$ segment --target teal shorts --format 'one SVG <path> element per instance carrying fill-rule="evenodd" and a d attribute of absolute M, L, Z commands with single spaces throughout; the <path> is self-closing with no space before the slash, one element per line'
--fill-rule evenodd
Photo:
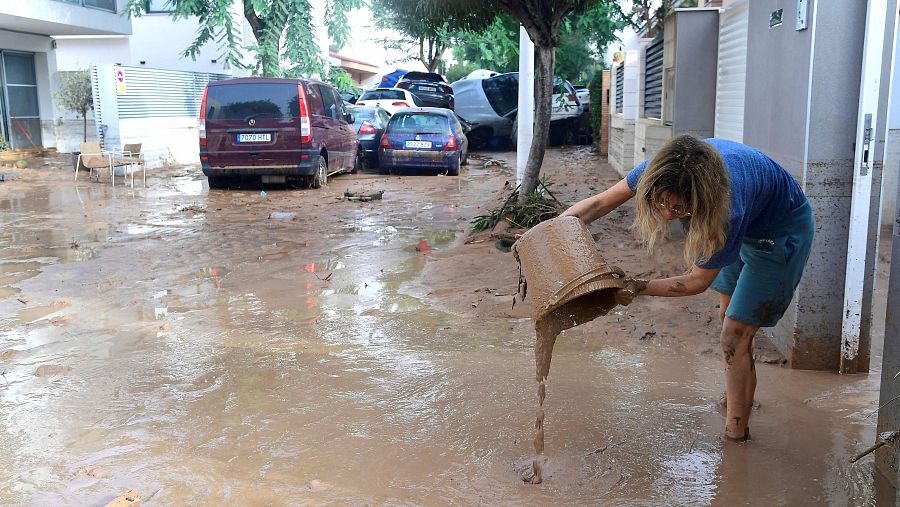
<path fill-rule="evenodd" d="M 780 222 L 761 235 L 754 237 L 744 236 L 739 257 L 734 263 L 721 269 L 711 286 L 717 292 L 732 297 L 724 315 L 740 322 L 761 327 L 771 327 L 777 324 L 790 304 L 794 292 L 801 278 L 812 246 L 814 234 L 814 221 L 811 208 L 808 201 L 792 211 Z"/>

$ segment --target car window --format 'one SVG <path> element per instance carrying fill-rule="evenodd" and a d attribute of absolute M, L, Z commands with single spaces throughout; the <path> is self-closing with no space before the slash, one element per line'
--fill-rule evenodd
<path fill-rule="evenodd" d="M 359 101 L 366 100 L 403 100 L 406 98 L 403 91 L 395 90 L 375 90 L 366 92 L 360 97 Z"/>
<path fill-rule="evenodd" d="M 330 88 L 331 93 L 335 102 L 335 108 L 333 118 L 337 119 L 344 120 L 345 118 L 346 111 L 344 107 L 343 99 L 341 99 L 336 89 Z"/>
<path fill-rule="evenodd" d="M 312 115 L 321 116 L 325 115 L 322 97 L 319 91 L 319 87 L 315 85 L 308 85 L 306 88 L 307 101 L 309 109 L 309 113 Z"/>
<path fill-rule="evenodd" d="M 295 117 L 299 115 L 299 97 L 296 85 L 279 83 L 255 83 L 247 84 L 224 85 L 208 87 L 207 98 L 206 118 L 214 120 L 223 119 L 236 119 L 244 121 L 254 118 L 284 118 Z"/>
<path fill-rule="evenodd" d="M 491 106 L 499 116 L 503 116 L 507 114 L 518 107 L 518 79 L 517 75 L 510 74 L 506 75 L 502 75 L 482 80 L 482 86 L 486 96 Z"/>
<path fill-rule="evenodd" d="M 364 121 L 374 125 L 377 123 L 375 111 L 373 109 L 355 108 L 354 107 L 353 112 L 355 120 L 354 123 L 354 127 L 358 130 Z"/>
<path fill-rule="evenodd" d="M 445 134 L 449 132 L 449 125 L 446 116 L 440 114 L 420 113 L 400 113 L 392 117 L 389 130 L 394 133 L 411 134 Z"/>
<path fill-rule="evenodd" d="M 337 106 L 335 102 L 334 96 L 330 89 L 322 85 L 317 85 L 318 89 L 323 101 L 324 111 L 324 115 L 333 118 L 337 118 Z"/>

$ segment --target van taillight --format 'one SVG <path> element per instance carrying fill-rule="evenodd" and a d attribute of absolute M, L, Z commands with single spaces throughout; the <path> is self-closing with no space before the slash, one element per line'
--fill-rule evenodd
<path fill-rule="evenodd" d="M 205 88 L 203 94 L 201 104 L 200 112 L 198 129 L 199 139 L 199 143 L 201 147 L 205 147 L 207 144 L 207 139 L 205 122 L 206 118 L 206 111 L 208 88 Z"/>
<path fill-rule="evenodd" d="M 302 83 L 298 83 L 298 95 L 300 119 L 300 139 L 301 143 L 307 143 L 311 141 L 311 123 L 307 101 L 305 91 Z"/>
<path fill-rule="evenodd" d="M 451 134 L 448 139 L 444 148 L 445 151 L 455 151 L 457 148 L 457 143 L 455 137 Z"/>

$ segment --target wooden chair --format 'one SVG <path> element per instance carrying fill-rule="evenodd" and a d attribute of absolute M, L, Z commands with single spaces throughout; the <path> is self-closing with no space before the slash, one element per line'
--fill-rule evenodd
<path fill-rule="evenodd" d="M 93 171 L 98 170 L 98 182 L 100 169 L 107 169 L 114 184 L 112 157 L 111 153 L 102 150 L 98 142 L 85 142 L 80 144 L 80 153 L 76 164 L 75 179 L 77 181 L 79 168 L 85 168 L 89 169 L 89 178 L 93 178 Z"/>
<path fill-rule="evenodd" d="M 135 143 L 131 144 L 125 144 L 123 150 L 115 153 L 112 159 L 113 168 L 118 167 L 126 167 L 125 177 L 127 178 L 129 167 L 131 170 L 131 186 L 134 187 L 134 174 L 138 165 L 141 167 L 143 178 L 143 183 L 146 188 L 146 169 L 143 154 L 141 153 L 142 143 Z"/>

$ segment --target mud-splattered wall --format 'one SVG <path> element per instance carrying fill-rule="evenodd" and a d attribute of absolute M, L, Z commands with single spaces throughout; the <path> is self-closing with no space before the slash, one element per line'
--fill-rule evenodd
<path fill-rule="evenodd" d="M 845 272 L 861 62 L 866 16 L 866 2 L 829 2 L 825 5 L 810 5 L 809 28 L 796 31 L 794 17 L 796 2 L 785 0 L 755 0 L 750 4 L 744 126 L 744 142 L 769 154 L 791 172 L 800 182 L 813 207 L 816 221 L 816 240 L 803 280 L 798 288 L 793 304 L 778 327 L 772 329 L 774 340 L 794 368 L 837 370 L 839 362 Z M 770 15 L 779 9 L 783 9 L 784 23 L 770 28 Z"/>

